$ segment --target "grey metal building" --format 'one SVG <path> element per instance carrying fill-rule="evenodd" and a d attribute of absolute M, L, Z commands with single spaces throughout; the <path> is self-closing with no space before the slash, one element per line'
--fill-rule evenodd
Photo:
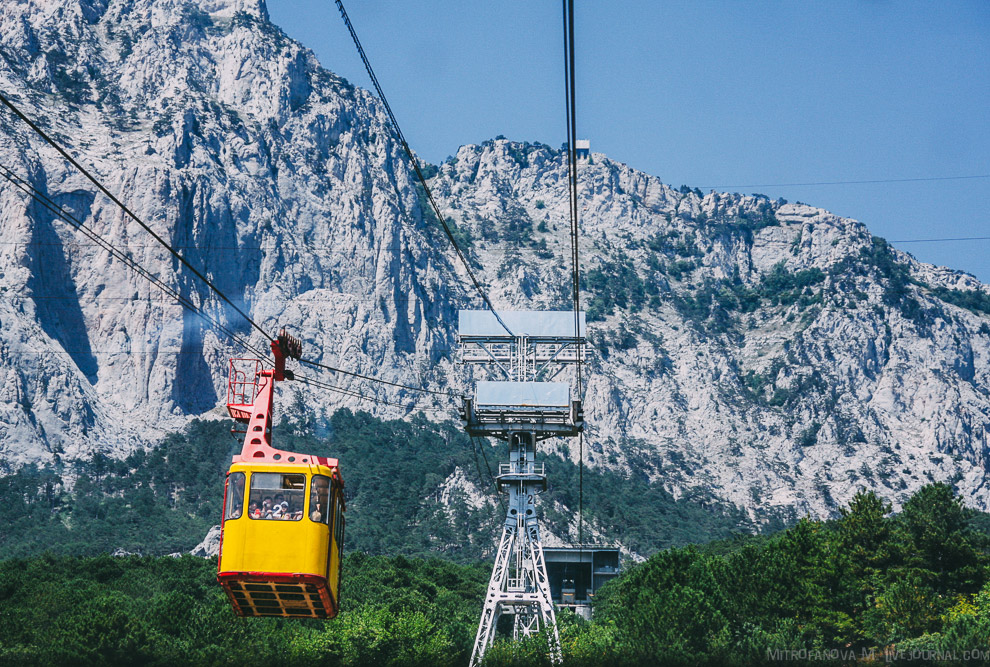
<path fill-rule="evenodd" d="M 544 547 L 544 554 L 552 599 L 559 608 L 568 608 L 586 619 L 591 618 L 591 605 L 595 594 L 606 583 L 618 575 L 620 571 L 620 551 L 618 547 L 595 545 L 589 545 L 582 547 Z"/>

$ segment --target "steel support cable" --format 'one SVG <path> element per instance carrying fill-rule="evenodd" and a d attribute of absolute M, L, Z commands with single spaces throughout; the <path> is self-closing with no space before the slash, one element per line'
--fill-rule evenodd
<path fill-rule="evenodd" d="M 344 395 L 385 405 L 403 408 L 411 411 L 414 410 L 431 411 L 431 410 L 418 407 L 414 404 L 407 404 L 367 395 L 354 390 L 349 389 L 304 376 L 295 375 L 293 379 L 303 384 L 310 385 Z"/>
<path fill-rule="evenodd" d="M 146 270 L 137 262 L 93 231 L 29 183 L 4 166 L 0 164 L 0 174 L 22 191 L 31 196 L 61 219 L 82 232 L 97 245 L 102 247 L 136 271 L 192 312 L 196 313 L 213 326 L 248 350 L 261 357 L 267 357 L 266 353 L 248 343 L 219 322 L 209 316 L 187 298 Z M 416 391 L 455 398 L 458 395 L 383 380 L 307 360 L 302 358 L 300 361 L 317 367 L 371 381 Z"/>
<path fill-rule="evenodd" d="M 889 243 L 921 243 L 944 242 L 972 241 L 977 240 L 990 240 L 990 237 L 984 236 L 978 237 L 969 237 L 935 238 L 896 240 L 889 241 Z"/>
<path fill-rule="evenodd" d="M 350 376 L 375 382 L 386 385 L 418 392 L 452 398 L 464 398 L 460 395 L 442 391 L 428 389 L 380 379 L 354 372 L 340 369 L 314 361 L 306 359 L 299 359 L 300 362 L 314 367 Z"/>
<path fill-rule="evenodd" d="M 18 189 L 31 196 L 60 219 L 84 233 L 99 246 L 104 248 L 113 256 L 121 260 L 133 270 L 173 298 L 181 305 L 199 316 L 210 325 L 239 344 L 250 352 L 264 356 L 263 352 L 219 322 L 159 278 L 145 269 L 141 265 L 90 229 L 45 195 L 5 167 L 0 166 L 3 171 L 2 175 Z"/>
<path fill-rule="evenodd" d="M 575 34 L 574 25 L 574 9 L 573 0 L 563 0 L 563 20 L 565 75 L 565 103 L 567 134 L 568 181 L 569 185 L 573 305 L 576 338 L 581 338 L 580 318 L 579 216 L 576 141 L 577 141 L 576 122 Z M 578 543 L 583 545 L 583 430 L 578 433 L 579 445 L 579 497 L 578 520 Z M 577 365 L 578 397 L 583 400 L 583 384 L 581 346 L 578 342 L 579 357 Z"/>
<path fill-rule="evenodd" d="M 310 386 L 321 388 L 344 395 L 388 405 L 401 407 L 411 410 L 418 409 L 413 405 L 402 404 L 361 394 L 352 390 L 332 385 L 312 378 L 296 375 L 294 380 Z M 484 480 L 477 454 L 480 449 L 485 459 L 485 463 L 489 479 L 493 488 L 492 493 L 500 505 L 505 509 L 503 501 L 497 492 L 497 486 L 486 455 L 480 443 L 472 436 L 471 440 L 473 453 L 479 482 L 484 485 Z"/>
<path fill-rule="evenodd" d="M 54 215 L 92 240 L 94 244 L 104 249 L 170 297 L 174 299 L 183 307 L 202 318 L 206 323 L 231 339 L 245 349 L 260 356 L 266 356 L 265 353 L 218 321 L 175 289 L 147 270 L 142 265 L 91 229 L 28 182 L 3 165 L 0 165 L 0 175 L 22 192 L 30 196 Z"/>
<path fill-rule="evenodd" d="M 135 221 L 187 268 L 225 302 L 229 305 L 270 342 L 276 340 L 239 308 L 203 274 L 194 267 L 174 248 L 156 233 L 94 177 L 65 150 L 24 114 L 5 96 L 0 92 L 0 101 L 10 109 L 43 139 L 54 148 L 126 214 Z M 356 373 L 346 371 L 306 360 L 306 363 L 335 372 L 343 373 L 371 381 L 418 391 L 444 395 L 448 394 L 391 382 Z M 268 354 L 258 354 L 263 358 Z M 417 172 L 421 174 L 417 164 Z"/>
<path fill-rule="evenodd" d="M 478 456 L 478 451 L 477 444 L 473 436 L 468 436 L 472 446 L 472 452 L 478 477 L 479 483 L 480 485 L 484 485 L 484 476 L 481 471 L 480 462 Z"/>
<path fill-rule="evenodd" d="M 926 177 L 883 179 L 837 181 L 828 181 L 797 183 L 751 184 L 738 184 L 702 186 L 698 189 L 744 188 L 767 187 L 823 186 L 863 184 L 876 184 L 922 182 L 930 182 L 960 180 L 983 179 L 990 179 L 990 173 L 980 175 L 970 175 L 939 177 Z"/>
<path fill-rule="evenodd" d="M 477 440 L 477 449 L 481 452 L 492 488 L 492 492 L 503 511 L 507 511 L 506 507 L 499 491 L 497 483 L 493 474 L 491 468 L 487 455 L 480 440 Z M 475 436 L 470 436 L 474 443 L 476 440 Z"/>
<path fill-rule="evenodd" d="M 359 392 L 334 385 L 304 376 L 294 375 L 293 380 L 305 385 L 316 387 L 340 394 L 385 405 L 400 407 L 413 407 L 384 399 L 366 395 Z"/>
<path fill-rule="evenodd" d="M 4 95 L 0 92 L 0 101 L 24 122 L 47 143 L 57 151 L 114 203 L 129 217 L 136 222 L 160 244 L 164 247 L 184 266 L 203 282 L 220 298 L 232 308 L 269 341 L 275 341 L 274 337 L 267 332 L 255 322 L 235 304 L 211 281 L 190 263 L 175 249 L 123 203 L 63 148 L 23 113 Z"/>
<path fill-rule="evenodd" d="M 474 436 L 469 436 L 472 448 L 472 452 L 475 464 L 477 475 L 478 473 L 479 488 L 486 486 L 485 483 L 485 478 L 481 470 L 479 457 L 478 454 L 478 446 Z"/>
<path fill-rule="evenodd" d="M 336 4 L 374 87 L 390 121 L 393 130 L 425 191 L 428 200 L 458 258 L 465 269 L 474 287 L 484 302 L 487 308 L 510 336 L 515 336 L 497 312 L 473 271 L 466 257 L 458 244 L 427 183 L 418 161 L 408 144 L 394 115 L 343 5 L 342 0 L 335 0 Z"/>
<path fill-rule="evenodd" d="M 472 451 L 476 469 L 478 475 L 479 485 L 485 486 L 484 477 L 482 473 L 478 457 L 478 450 L 481 449 L 474 436 L 470 436 L 470 440 L 472 445 Z M 503 500 L 497 490 L 497 486 L 492 479 L 493 490 L 487 490 L 486 493 L 493 496 L 504 513 L 506 510 Z M 491 478 L 491 472 L 489 467 L 489 478 Z M 495 519 L 497 522 L 498 518 L 496 515 Z"/>
<path fill-rule="evenodd" d="M 113 256 L 126 263 L 141 275 L 157 286 L 169 296 L 181 302 L 191 303 L 177 291 L 143 268 L 131 257 L 108 242 L 87 227 L 80 221 L 28 182 L 4 165 L 0 164 L 0 174 L 17 189 L 31 197 L 38 203 L 45 207 L 54 215 L 94 241 L 93 246 L 105 249 Z"/>

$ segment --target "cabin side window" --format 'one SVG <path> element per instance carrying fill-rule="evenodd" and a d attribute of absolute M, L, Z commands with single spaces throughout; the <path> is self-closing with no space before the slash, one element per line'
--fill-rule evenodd
<path fill-rule="evenodd" d="M 343 503 L 340 497 L 342 491 L 339 487 L 334 490 L 335 496 L 334 509 L 335 513 L 334 522 L 334 538 L 336 542 L 338 550 L 342 551 L 344 535 L 344 524 Z"/>
<path fill-rule="evenodd" d="M 306 474 L 290 474 L 254 472 L 251 476 L 248 514 L 252 519 L 273 520 L 301 520 L 303 512 L 306 486 Z"/>
<path fill-rule="evenodd" d="M 314 475 L 312 479 L 309 506 L 309 516 L 311 520 L 318 523 L 329 524 L 330 514 L 329 508 L 330 486 L 330 478 L 323 475 Z"/>
<path fill-rule="evenodd" d="M 242 472 L 235 472 L 228 475 L 227 491 L 227 495 L 225 503 L 226 509 L 225 519 L 228 520 L 236 519 L 242 516 L 243 510 L 245 483 L 245 474 Z"/>

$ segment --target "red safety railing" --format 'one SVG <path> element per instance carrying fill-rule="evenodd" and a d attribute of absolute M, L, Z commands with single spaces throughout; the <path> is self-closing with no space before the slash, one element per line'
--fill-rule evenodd
<path fill-rule="evenodd" d="M 238 358 L 230 360 L 230 366 L 228 380 L 227 404 L 229 415 L 240 422 L 250 419 L 252 408 L 260 387 L 262 364 L 261 360 L 257 359 Z"/>

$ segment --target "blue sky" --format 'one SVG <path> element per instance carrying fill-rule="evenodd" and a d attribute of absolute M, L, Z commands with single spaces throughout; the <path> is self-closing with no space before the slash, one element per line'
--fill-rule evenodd
<path fill-rule="evenodd" d="M 865 222 L 875 234 L 894 240 L 990 236 L 990 178 L 894 183 L 785 186 L 778 184 L 990 175 L 990 3 L 985 0 L 930 2 L 867 0 L 725 2 L 618 0 L 576 2 L 578 135 L 590 139 L 594 149 L 673 184 L 768 195 L 811 204 Z M 464 145 L 500 135 L 558 146 L 565 140 L 561 4 L 544 0 L 488 2 L 441 0 L 351 2 L 344 4 L 410 144 L 425 159 L 437 163 Z M 365 88 L 371 86 L 332 0 L 267 0 L 271 18 L 291 36 L 313 49 L 324 66 Z M 968 271 L 990 283 L 990 240 L 958 242 L 894 243 L 922 260 Z"/>

